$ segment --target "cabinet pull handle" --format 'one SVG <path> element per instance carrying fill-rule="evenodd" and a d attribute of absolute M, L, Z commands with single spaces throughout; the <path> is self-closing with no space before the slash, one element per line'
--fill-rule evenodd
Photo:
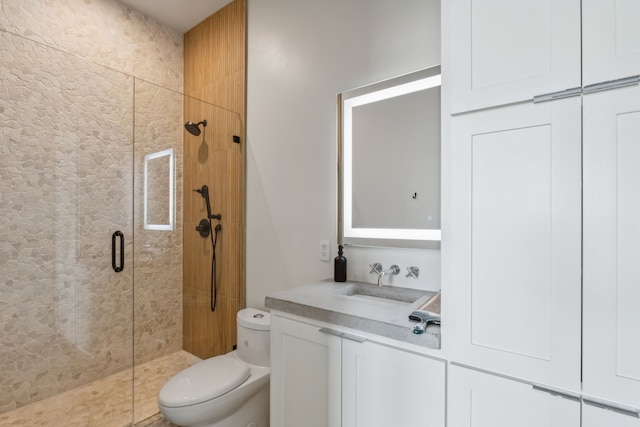
<path fill-rule="evenodd" d="M 588 405 L 618 413 L 623 415 L 630 416 L 636 418 L 640 418 L 640 414 L 636 411 L 616 406 L 595 401 L 587 398 L 583 398 L 583 402 Z"/>
<path fill-rule="evenodd" d="M 551 101 L 575 96 L 578 96 L 582 94 L 582 87 L 577 87 L 573 88 L 551 93 L 539 95 L 533 97 L 533 102 L 536 103 Z"/>
<path fill-rule="evenodd" d="M 319 332 L 343 338 L 361 343 L 367 341 L 367 338 L 351 334 L 328 328 L 324 328 L 319 329 Z"/>
<path fill-rule="evenodd" d="M 584 94 L 587 94 L 600 91 L 608 90 L 634 85 L 640 84 L 640 75 L 605 82 L 589 85 L 584 88 Z"/>
<path fill-rule="evenodd" d="M 332 329 L 322 327 L 324 328 L 319 329 L 319 332 L 327 334 L 336 336 L 341 337 L 343 333 L 339 331 Z"/>
<path fill-rule="evenodd" d="M 534 384 L 532 387 L 533 389 L 555 396 L 578 402 L 580 402 L 580 397 L 566 393 L 551 389 L 539 386 Z"/>

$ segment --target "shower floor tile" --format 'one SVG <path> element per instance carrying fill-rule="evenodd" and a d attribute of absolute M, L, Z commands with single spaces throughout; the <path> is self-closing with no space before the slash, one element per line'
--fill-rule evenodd
<path fill-rule="evenodd" d="M 131 371 L 124 371 L 94 382 L 9 412 L 0 414 L 0 425 L 5 426 L 72 427 L 70 426 L 87 427 L 97 426 L 104 427 L 122 427 L 131 425 L 132 415 L 132 402 Z M 135 368 L 135 406 L 134 425 L 158 415 L 157 397 L 161 388 L 168 379 L 183 369 L 199 361 L 199 358 L 185 351 L 180 351 L 143 364 Z"/>

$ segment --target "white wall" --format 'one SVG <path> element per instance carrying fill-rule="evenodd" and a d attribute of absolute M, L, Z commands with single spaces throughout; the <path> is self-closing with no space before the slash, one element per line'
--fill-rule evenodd
<path fill-rule="evenodd" d="M 333 262 L 320 261 L 319 240 L 331 240 L 332 258 L 336 255 L 336 207 L 337 145 L 336 95 L 340 92 L 440 63 L 440 0 L 272 0 L 248 0 L 247 227 L 247 307 L 264 307 L 264 296 L 276 291 L 327 278 L 333 277 Z M 374 281 L 375 277 L 369 274 L 368 263 L 381 262 L 385 268 L 396 262 L 403 270 L 402 276 L 394 277 L 394 285 L 440 289 L 440 251 L 360 248 L 345 248 L 349 279 Z M 422 269 L 419 281 L 404 279 L 404 267 L 415 264 Z"/>

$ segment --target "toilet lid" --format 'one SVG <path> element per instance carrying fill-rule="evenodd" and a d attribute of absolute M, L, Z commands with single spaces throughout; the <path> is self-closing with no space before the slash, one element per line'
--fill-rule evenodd
<path fill-rule="evenodd" d="M 232 390 L 248 379 L 250 375 L 250 368 L 244 363 L 237 359 L 223 355 L 204 360 L 182 371 L 169 380 L 159 392 L 158 403 L 166 407 L 180 407 L 192 405 L 216 398 Z"/>

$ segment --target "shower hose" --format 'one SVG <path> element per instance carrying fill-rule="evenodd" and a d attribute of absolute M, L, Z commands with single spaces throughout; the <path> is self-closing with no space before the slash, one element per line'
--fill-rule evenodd
<path fill-rule="evenodd" d="M 210 303 L 211 311 L 215 311 L 216 304 L 217 298 L 216 273 L 216 249 L 218 234 L 221 229 L 221 224 L 216 224 L 214 231 L 210 233 L 212 248 L 211 274 L 211 299 Z M 211 218 L 208 219 L 211 225 Z"/>

